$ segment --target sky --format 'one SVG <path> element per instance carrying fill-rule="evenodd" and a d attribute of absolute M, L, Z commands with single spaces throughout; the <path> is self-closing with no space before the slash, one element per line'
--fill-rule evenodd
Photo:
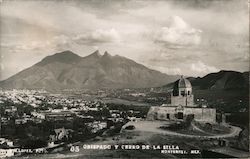
<path fill-rule="evenodd" d="M 131 59 L 148 67 L 170 75 L 203 76 L 209 73 L 224 70 L 233 70 L 242 72 L 249 70 L 249 4 L 248 0 L 59 0 L 0 0 L 0 78 L 1 81 L 40 61 L 45 57 L 66 50 L 70 50 L 81 56 L 85 56 L 92 53 L 98 49 L 102 55 L 106 50 L 112 55 L 120 55 Z"/>

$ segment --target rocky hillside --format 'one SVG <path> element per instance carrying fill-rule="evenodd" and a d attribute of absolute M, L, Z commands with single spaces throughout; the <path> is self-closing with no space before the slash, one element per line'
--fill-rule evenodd
<path fill-rule="evenodd" d="M 148 68 L 129 59 L 118 55 L 113 56 L 106 52 L 102 55 L 97 51 L 85 57 L 81 57 L 70 51 L 65 51 L 63 52 L 54 54 L 54 55 L 45 57 L 42 61 L 28 68 L 5 80 L 0 82 L 0 87 L 7 89 L 15 88 L 16 89 L 42 89 L 53 90 L 90 88 L 96 89 L 101 88 L 133 88 L 156 87 L 172 82 L 178 78 L 177 76 L 170 76 Z"/>

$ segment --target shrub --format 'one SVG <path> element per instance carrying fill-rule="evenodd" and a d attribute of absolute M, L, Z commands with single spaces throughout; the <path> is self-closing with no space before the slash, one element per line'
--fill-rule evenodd
<path fill-rule="evenodd" d="M 127 130 L 131 130 L 135 129 L 135 126 L 134 125 L 130 125 L 124 128 Z"/>

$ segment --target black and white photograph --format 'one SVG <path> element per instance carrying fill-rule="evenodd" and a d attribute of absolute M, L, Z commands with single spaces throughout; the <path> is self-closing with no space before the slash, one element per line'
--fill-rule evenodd
<path fill-rule="evenodd" d="M 141 158 L 145 159 L 180 158 L 250 158 L 249 139 L 249 61 L 249 26 L 249 18 L 250 0 L 245 0 L 0 0 L 0 158 L 35 159 L 134 159 Z"/>

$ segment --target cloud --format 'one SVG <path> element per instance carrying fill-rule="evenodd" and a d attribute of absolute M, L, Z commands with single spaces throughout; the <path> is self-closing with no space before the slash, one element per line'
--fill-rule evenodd
<path fill-rule="evenodd" d="M 190 69 L 198 74 L 203 75 L 213 72 L 217 72 L 220 71 L 216 68 L 212 66 L 209 66 L 205 64 L 201 61 L 199 61 L 196 63 L 191 64 L 191 65 Z"/>
<path fill-rule="evenodd" d="M 171 69 L 171 67 L 157 66 L 153 65 L 155 66 L 149 65 L 146 66 L 152 69 L 157 70 L 163 73 L 165 73 L 169 75 L 180 75 L 181 73 L 181 69 L 176 67 L 172 67 Z"/>
<path fill-rule="evenodd" d="M 228 57 L 228 60 L 225 62 L 232 63 L 230 64 L 235 63 L 240 63 L 238 62 L 244 63 L 248 63 L 249 65 L 249 51 L 247 51 L 238 55 Z"/>
<path fill-rule="evenodd" d="M 169 74 L 181 74 L 191 76 L 204 74 L 205 70 L 215 70 L 210 68 L 237 70 L 242 71 L 249 70 L 249 56 L 247 55 L 249 51 L 249 20 L 245 19 L 249 16 L 246 0 L 237 1 L 233 0 L 224 2 L 205 0 L 195 0 L 185 1 L 181 0 L 169 1 L 164 1 L 160 0 L 154 1 L 106 1 L 102 2 L 96 1 L 39 1 L 6 1 L 0 6 L 1 12 L 1 54 L 6 56 L 5 60 L 0 61 L 5 63 L 5 73 L 9 75 L 19 72 L 18 69 L 30 66 L 39 61 L 46 56 L 64 50 L 71 50 L 79 55 L 84 56 L 97 49 L 102 50 L 107 50 L 112 53 L 127 57 L 144 64 L 152 66 L 156 69 Z M 191 63 L 193 66 L 193 71 L 191 68 Z M 199 63 L 200 58 L 203 62 Z M 149 59 L 157 59 L 154 61 Z"/>
<path fill-rule="evenodd" d="M 91 33 L 87 33 L 79 35 L 72 39 L 78 43 L 105 43 L 116 42 L 120 42 L 121 40 L 120 33 L 119 35 L 118 31 L 113 28 L 108 30 L 99 29 L 92 32 Z"/>
<path fill-rule="evenodd" d="M 199 45 L 201 41 L 201 35 L 200 35 L 202 31 L 198 29 L 193 28 L 186 23 L 181 17 L 177 16 L 172 16 L 174 17 L 171 17 L 169 26 L 167 27 L 163 27 L 158 31 L 154 34 L 154 38 L 155 42 L 157 42 L 165 44 L 169 46 L 174 46 L 178 48 L 179 47 L 184 46 L 188 46 Z"/>
<path fill-rule="evenodd" d="M 9 50 L 15 53 L 17 53 L 21 51 L 23 51 L 34 50 L 38 48 L 38 43 L 36 42 L 32 42 L 29 44 L 25 44 L 21 43 L 23 44 L 19 43 L 18 44 L 14 43 L 2 43 L 0 44 L 0 48 L 4 50 Z"/>
<path fill-rule="evenodd" d="M 25 41 L 3 42 L 0 43 L 0 48 L 6 50 L 8 50 L 14 53 L 21 53 L 29 51 L 33 51 L 49 49 L 62 49 L 62 48 L 66 49 L 72 44 L 72 40 L 71 37 L 62 34 L 60 35 L 53 36 L 49 39 L 45 40 L 35 40 L 37 41 L 30 40 L 29 44 Z"/>

